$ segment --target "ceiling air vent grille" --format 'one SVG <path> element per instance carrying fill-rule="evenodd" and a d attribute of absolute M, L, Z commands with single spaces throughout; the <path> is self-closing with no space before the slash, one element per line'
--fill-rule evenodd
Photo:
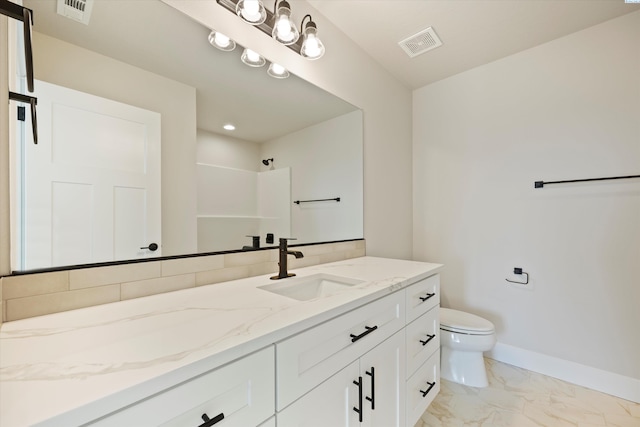
<path fill-rule="evenodd" d="M 432 27 L 426 29 L 399 42 L 399 46 L 412 58 L 442 45 L 442 42 L 437 35 Z"/>
<path fill-rule="evenodd" d="M 57 0 L 57 13 L 78 22 L 88 25 L 88 23 L 90 18 L 94 0 Z"/>

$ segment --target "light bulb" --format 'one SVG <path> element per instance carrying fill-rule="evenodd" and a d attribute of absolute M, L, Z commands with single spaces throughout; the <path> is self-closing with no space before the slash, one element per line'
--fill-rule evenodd
<path fill-rule="evenodd" d="M 236 14 L 240 17 L 246 22 L 254 25 L 258 25 L 263 23 L 266 19 L 266 10 L 260 0 L 240 0 L 236 6 Z"/>
<path fill-rule="evenodd" d="M 227 47 L 230 43 L 230 38 L 220 33 L 216 33 L 214 40 L 216 44 L 223 47 Z"/>
<path fill-rule="evenodd" d="M 275 78 L 282 79 L 289 77 L 290 73 L 282 66 L 276 63 L 271 63 L 268 70 L 268 74 L 273 77 Z"/>
<path fill-rule="evenodd" d="M 303 36 L 304 39 L 302 45 L 300 54 L 304 57 L 312 60 L 317 59 L 323 56 L 325 51 L 324 46 L 320 40 L 317 36 L 317 28 L 314 22 L 312 21 L 306 24 Z"/>
<path fill-rule="evenodd" d="M 256 67 L 261 67 L 266 64 L 266 60 L 260 55 L 256 52 L 250 49 L 245 49 L 241 57 L 242 62 L 249 66 Z"/>
<path fill-rule="evenodd" d="M 215 31 L 213 31 L 209 34 L 208 39 L 211 45 L 221 50 L 226 51 L 232 51 L 236 46 L 235 42 L 225 35 Z"/>
<path fill-rule="evenodd" d="M 277 41 L 283 44 L 288 45 L 295 43 L 299 37 L 299 33 L 295 25 L 291 19 L 291 10 L 288 2 L 283 0 L 277 5 L 276 12 L 275 23 L 273 28 L 272 35 Z"/>
<path fill-rule="evenodd" d="M 279 39 L 289 41 L 293 39 L 293 34 L 294 34 L 291 30 L 290 19 L 289 21 L 288 17 L 283 15 L 284 16 L 280 16 L 276 24 L 276 28 L 277 34 Z"/>
<path fill-rule="evenodd" d="M 244 5 L 244 11 L 246 14 L 250 16 L 254 16 L 259 13 L 259 5 L 258 0 L 245 0 Z"/>
<path fill-rule="evenodd" d="M 251 62 L 258 62 L 260 58 L 260 55 L 254 51 L 251 50 L 247 50 L 247 59 Z"/>

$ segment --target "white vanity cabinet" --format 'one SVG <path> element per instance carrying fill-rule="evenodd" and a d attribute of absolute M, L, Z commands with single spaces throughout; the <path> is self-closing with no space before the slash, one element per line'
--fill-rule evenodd
<path fill-rule="evenodd" d="M 270 346 L 264 349 L 174 387 L 98 420 L 87 425 L 94 427 L 154 426 L 173 427 L 209 427 L 256 426 L 266 421 L 274 415 L 275 383 L 273 367 L 274 363 L 274 347 Z M 270 420 L 265 426 L 273 425 L 274 421 Z"/>
<path fill-rule="evenodd" d="M 407 310 L 406 343 L 406 412 L 407 426 L 413 426 L 428 407 L 440 390 L 440 374 L 439 370 L 440 358 L 439 308 L 440 290 L 439 275 L 433 275 L 412 285 L 405 290 Z"/>

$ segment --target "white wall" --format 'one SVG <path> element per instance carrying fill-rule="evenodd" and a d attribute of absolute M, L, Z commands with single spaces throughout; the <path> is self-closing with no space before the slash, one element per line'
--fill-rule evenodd
<path fill-rule="evenodd" d="M 364 236 L 367 241 L 367 255 L 410 259 L 412 238 L 411 147 L 411 92 L 394 78 L 358 47 L 343 33 L 306 2 L 295 0 L 290 2 L 296 19 L 300 19 L 307 13 L 311 14 L 318 27 L 318 33 L 326 47 L 325 57 L 315 61 L 305 60 L 286 47 L 279 45 L 259 31 L 246 24 L 215 3 L 196 0 L 162 0 L 166 3 L 186 13 L 209 28 L 213 28 L 226 34 L 243 46 L 256 50 L 271 60 L 285 66 L 293 73 L 362 109 L 364 113 Z"/>
<path fill-rule="evenodd" d="M 199 129 L 197 131 L 197 148 L 196 152 L 197 162 L 207 164 L 251 171 L 259 171 L 262 164 L 260 156 L 260 145 L 256 143 L 239 139 L 228 135 L 219 134 Z"/>
<path fill-rule="evenodd" d="M 261 144 L 261 154 L 262 158 L 274 158 L 275 168 L 291 167 L 291 200 L 313 200 L 340 197 L 340 202 L 331 201 L 311 203 L 293 204 L 291 212 L 291 236 L 298 239 L 297 243 L 357 239 L 363 237 L 363 201 L 362 138 L 362 111 L 355 111 Z M 264 170 L 269 168 L 262 166 Z"/>
<path fill-rule="evenodd" d="M 163 256 L 196 252 L 196 180 L 195 169 L 196 147 L 196 89 L 45 35 L 33 32 L 35 78 L 160 113 L 161 117 L 162 163 L 162 244 Z"/>
<path fill-rule="evenodd" d="M 534 182 L 640 174 L 640 12 L 636 12 L 421 88 L 414 92 L 414 258 L 447 264 L 442 277 L 443 305 L 470 311 L 486 317 L 496 324 L 499 342 L 533 354 L 549 356 L 633 379 L 640 380 L 640 277 L 637 270 L 640 260 L 640 180 L 548 186 L 543 189 L 534 189 Z M 530 273 L 531 283 L 526 288 L 509 285 L 505 280 L 516 266 Z M 626 384 L 636 384 L 635 396 L 640 398 L 640 382 L 632 381 Z"/>

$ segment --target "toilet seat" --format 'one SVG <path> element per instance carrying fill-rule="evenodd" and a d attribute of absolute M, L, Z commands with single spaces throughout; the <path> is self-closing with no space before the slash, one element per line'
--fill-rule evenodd
<path fill-rule="evenodd" d="M 473 314 L 451 309 L 440 307 L 440 329 L 445 331 L 470 335 L 490 335 L 495 333 L 494 325 L 489 321 Z"/>

